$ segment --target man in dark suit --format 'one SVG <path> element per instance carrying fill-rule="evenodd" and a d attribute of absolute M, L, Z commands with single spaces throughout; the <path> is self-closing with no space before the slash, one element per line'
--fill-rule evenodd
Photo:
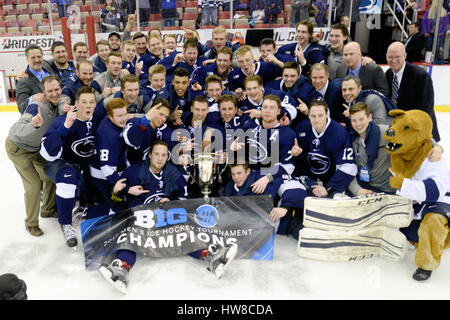
<path fill-rule="evenodd" d="M 420 67 L 411 64 L 405 61 L 407 56 L 404 43 L 398 42 L 394 42 L 387 48 L 386 58 L 387 62 L 390 67 L 386 72 L 386 77 L 392 92 L 389 97 L 397 106 L 397 108 L 404 110 L 419 109 L 428 113 L 433 121 L 433 138 L 439 143 L 440 137 L 438 130 L 436 118 L 434 110 L 434 91 L 432 79 L 428 73 Z"/>
<path fill-rule="evenodd" d="M 405 43 L 407 56 L 406 61 L 410 62 L 414 62 L 423 60 L 423 52 L 425 40 L 424 36 L 419 32 L 419 23 L 413 21 L 408 27 L 409 36 Z"/>
<path fill-rule="evenodd" d="M 27 68 L 25 72 L 28 77 L 23 78 L 17 81 L 16 86 L 16 101 L 18 106 L 19 112 L 23 114 L 28 104 L 28 99 L 35 94 L 42 93 L 41 86 L 41 80 L 46 76 L 54 73 L 54 71 L 49 67 L 44 66 L 44 62 L 41 48 L 38 46 L 33 44 L 26 48 L 25 52 L 27 59 L 28 64 Z"/>
<path fill-rule="evenodd" d="M 388 96 L 390 91 L 386 80 L 386 76 L 380 66 L 372 62 L 365 65 L 362 64 L 362 54 L 360 46 L 357 42 L 350 42 L 344 46 L 343 53 L 344 63 L 339 66 L 336 73 L 336 78 L 343 78 L 347 75 L 354 75 L 360 78 L 362 85 L 362 89 L 374 89 L 380 92 L 386 96 Z"/>

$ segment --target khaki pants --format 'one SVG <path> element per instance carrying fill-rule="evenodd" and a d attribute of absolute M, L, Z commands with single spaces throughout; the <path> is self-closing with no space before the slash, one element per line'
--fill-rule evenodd
<path fill-rule="evenodd" d="M 47 216 L 56 211 L 56 196 L 55 192 L 56 188 L 55 184 L 48 178 L 44 171 L 45 165 L 45 161 L 38 152 L 29 152 L 22 149 L 16 145 L 13 141 L 6 137 L 5 146 L 8 157 L 10 158 L 21 177 L 25 191 L 24 195 L 26 214 L 25 223 L 27 227 L 39 226 L 39 212 L 41 212 L 41 216 Z M 43 192 L 43 201 L 40 209 L 40 195 L 41 185 Z"/>
<path fill-rule="evenodd" d="M 417 266 L 425 270 L 435 270 L 439 267 L 443 250 L 450 246 L 450 235 L 448 222 L 448 218 L 441 214 L 433 213 L 427 213 L 420 224 L 418 232 L 419 241 L 416 246 L 415 262 Z"/>

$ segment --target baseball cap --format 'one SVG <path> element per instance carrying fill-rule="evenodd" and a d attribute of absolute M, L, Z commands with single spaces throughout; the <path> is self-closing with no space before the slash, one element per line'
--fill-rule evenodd
<path fill-rule="evenodd" d="M 120 39 L 121 39 L 121 37 L 119 33 L 115 32 L 111 32 L 108 36 L 108 40 L 113 36 L 115 35 L 116 36 Z"/>

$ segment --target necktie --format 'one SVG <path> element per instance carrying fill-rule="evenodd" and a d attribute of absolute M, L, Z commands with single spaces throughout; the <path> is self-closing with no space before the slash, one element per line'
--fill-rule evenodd
<path fill-rule="evenodd" d="M 397 104 L 398 93 L 399 85 L 396 74 L 393 75 L 392 86 L 392 93 L 391 100 L 396 106 Z"/>

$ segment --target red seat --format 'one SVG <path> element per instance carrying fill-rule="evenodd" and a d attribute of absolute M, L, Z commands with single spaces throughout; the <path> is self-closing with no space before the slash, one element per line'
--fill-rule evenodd
<path fill-rule="evenodd" d="M 13 20 L 9 21 L 9 27 L 20 27 L 20 23 L 19 20 Z"/>
<path fill-rule="evenodd" d="M 186 1 L 185 7 L 187 8 L 198 7 L 198 1 Z"/>
<path fill-rule="evenodd" d="M 89 5 L 81 5 L 80 11 L 83 12 L 90 12 L 91 10 L 91 6 Z"/>
<path fill-rule="evenodd" d="M 183 15 L 182 19 L 185 20 L 196 20 L 197 18 L 197 13 L 185 13 L 187 12 L 183 13 Z"/>
<path fill-rule="evenodd" d="M 246 25 L 235 25 L 235 29 L 245 29 L 250 28 L 248 24 Z"/>
<path fill-rule="evenodd" d="M 37 20 L 35 19 L 27 19 L 29 20 L 24 20 L 23 27 L 31 27 L 35 30 L 37 30 Z"/>
<path fill-rule="evenodd" d="M 20 12 L 16 9 L 11 9 L 9 10 L 7 15 L 18 15 L 19 13 Z"/>
<path fill-rule="evenodd" d="M 162 19 L 162 14 L 150 14 L 150 21 L 161 21 Z"/>
<path fill-rule="evenodd" d="M 219 12 L 218 15 L 218 19 L 229 19 L 230 17 L 230 12 L 228 11 L 221 11 L 223 12 Z"/>

